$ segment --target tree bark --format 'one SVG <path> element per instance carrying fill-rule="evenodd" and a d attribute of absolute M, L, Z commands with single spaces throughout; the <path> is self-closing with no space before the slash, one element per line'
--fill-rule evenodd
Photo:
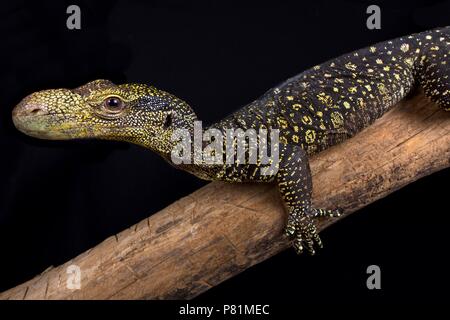
<path fill-rule="evenodd" d="M 273 185 L 253 184 L 232 184 L 213 182 L 124 231 L 107 239 L 98 245 L 61 266 L 48 269 L 28 282 L 0 294 L 0 299 L 187 299 L 192 298 L 227 279 L 287 248 L 289 244 L 282 235 L 286 215 L 277 191 Z M 403 101 L 371 126 L 348 141 L 324 151 L 311 159 L 314 188 L 313 202 L 316 207 L 325 208 L 342 207 L 345 212 L 343 217 L 424 176 L 450 166 L 450 115 L 426 99 L 421 93 L 411 98 Z M 72 274 L 67 272 L 69 265 L 79 266 L 81 273 L 80 289 L 68 289 L 67 280 L 71 281 Z M 324 220 L 319 223 L 320 231 L 334 222 L 342 218 Z"/>

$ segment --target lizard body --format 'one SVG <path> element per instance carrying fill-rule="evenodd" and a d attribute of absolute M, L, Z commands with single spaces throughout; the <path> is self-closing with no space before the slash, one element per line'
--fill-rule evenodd
<path fill-rule="evenodd" d="M 308 157 L 353 136 L 385 113 L 417 84 L 422 86 L 426 95 L 444 109 L 450 112 L 450 82 L 449 78 L 450 26 L 383 42 L 344 55 L 314 67 L 286 81 L 266 92 L 263 96 L 217 123 L 209 126 L 225 133 L 226 129 L 270 128 L 279 130 L 279 160 L 272 174 L 262 175 L 260 164 L 210 164 L 202 163 L 175 165 L 204 179 L 237 182 L 249 181 L 277 183 L 289 215 L 285 234 L 293 238 L 293 245 L 297 252 L 315 252 L 315 246 L 323 246 L 314 226 L 314 219 L 321 216 L 333 216 L 341 214 L 339 209 L 316 209 L 311 206 L 312 182 L 309 168 Z M 176 129 L 185 128 L 192 134 L 196 115 L 187 103 L 170 94 L 150 86 L 135 84 L 116 85 L 106 80 L 96 80 L 74 90 L 64 89 L 46 90 L 29 95 L 13 110 L 13 120 L 18 129 L 31 136 L 47 139 L 64 139 L 95 138 L 126 141 L 144 146 L 156 152 L 169 162 L 175 142 L 171 138 Z"/>

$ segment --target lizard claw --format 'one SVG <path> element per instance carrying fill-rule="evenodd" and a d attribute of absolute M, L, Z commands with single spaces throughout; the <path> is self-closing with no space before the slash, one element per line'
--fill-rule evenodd
<path fill-rule="evenodd" d="M 299 254 L 299 255 L 303 253 L 304 248 L 302 244 L 302 240 L 301 237 L 297 237 L 293 242 L 293 246 L 297 254 Z"/>
<path fill-rule="evenodd" d="M 305 249 L 311 255 L 315 255 L 315 247 L 321 248 L 323 247 L 322 242 L 317 232 L 316 227 L 309 216 L 305 215 L 299 215 L 293 212 L 289 217 L 287 227 L 286 225 L 285 233 L 288 237 L 293 238 L 293 246 L 297 254 L 302 254 Z"/>
<path fill-rule="evenodd" d="M 341 216 L 343 214 L 343 210 L 341 208 L 333 209 L 334 210 L 320 209 L 312 208 L 311 211 L 312 216 L 315 217 L 323 217 L 332 218 Z"/>
<path fill-rule="evenodd" d="M 292 212 L 289 216 L 288 219 L 287 224 L 285 228 L 285 234 L 288 238 L 292 238 L 296 235 L 297 231 L 298 218 L 298 214 L 296 212 Z"/>

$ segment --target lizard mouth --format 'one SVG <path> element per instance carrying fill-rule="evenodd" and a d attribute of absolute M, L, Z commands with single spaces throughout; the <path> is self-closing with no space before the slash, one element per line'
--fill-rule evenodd
<path fill-rule="evenodd" d="M 65 120 L 63 123 L 60 118 L 56 116 L 46 114 L 48 115 L 13 115 L 13 121 L 16 128 L 23 133 L 29 136 L 36 138 L 50 140 L 66 140 L 73 139 L 79 135 L 80 130 L 79 125 Z M 59 125 L 53 125 L 53 123 L 57 124 Z"/>
<path fill-rule="evenodd" d="M 49 113 L 35 106 L 25 108 L 19 104 L 13 111 L 12 115 L 13 123 L 17 129 L 26 135 L 36 138 L 48 140 L 67 140 L 97 138 L 108 140 L 117 140 L 117 137 L 122 135 L 125 128 L 119 125 L 110 125 L 107 127 L 91 125 L 92 123 L 85 122 L 69 114 L 55 113 Z M 137 131 L 141 128 L 137 127 L 128 127 L 128 129 L 133 129 Z"/>
<path fill-rule="evenodd" d="M 81 128 L 79 124 L 66 115 L 56 114 L 50 114 L 45 104 L 29 104 L 26 98 L 13 109 L 12 114 L 13 123 L 18 130 L 27 135 L 37 138 L 51 140 L 65 140 L 72 139 L 80 135 Z"/>

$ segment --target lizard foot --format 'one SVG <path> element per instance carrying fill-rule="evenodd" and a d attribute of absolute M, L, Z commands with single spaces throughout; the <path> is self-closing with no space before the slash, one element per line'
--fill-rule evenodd
<path fill-rule="evenodd" d="M 293 246 L 297 253 L 298 254 L 303 253 L 305 249 L 309 254 L 314 255 L 316 246 L 320 248 L 323 248 L 322 242 L 317 232 L 317 229 L 310 216 L 305 214 L 301 214 L 294 212 L 289 215 L 288 222 L 287 227 L 286 225 L 285 233 L 289 238 L 293 239 Z"/>

